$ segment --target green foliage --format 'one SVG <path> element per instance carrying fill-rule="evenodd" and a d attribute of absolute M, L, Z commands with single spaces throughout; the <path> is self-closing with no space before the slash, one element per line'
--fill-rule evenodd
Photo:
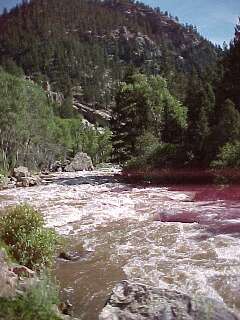
<path fill-rule="evenodd" d="M 239 96 L 240 88 L 239 78 L 240 76 L 240 17 L 239 22 L 235 28 L 235 38 L 231 41 L 229 50 L 227 50 L 225 56 L 223 57 L 222 64 L 224 69 L 224 73 L 223 78 L 220 84 L 218 93 L 223 102 L 226 99 L 231 99 L 235 105 L 238 111 L 240 111 L 240 94 Z"/>
<path fill-rule="evenodd" d="M 31 167 L 39 167 L 46 164 L 49 158 L 52 154 L 49 150 L 53 144 L 53 133 L 54 121 L 52 109 L 43 90 L 36 85 L 24 80 L 8 74 L 0 70 L 0 154 L 0 167 L 4 170 L 12 169 L 17 164 L 31 164 Z"/>
<path fill-rule="evenodd" d="M 54 107 L 47 97 L 45 92 L 37 85 L 29 81 L 24 80 L 8 74 L 0 69 L 0 167 L 4 172 L 11 171 L 16 165 L 24 165 L 33 169 L 46 168 L 57 159 L 64 159 L 74 156 L 76 152 L 80 151 L 87 152 L 93 159 L 94 163 L 97 163 L 108 160 L 111 152 L 111 132 L 107 129 L 99 131 L 94 127 L 85 125 L 79 115 L 75 115 L 75 118 L 70 118 L 73 114 L 71 101 L 67 98 L 61 107 L 64 112 L 64 119 L 54 115 Z"/>
<path fill-rule="evenodd" d="M 73 108 L 73 99 L 71 95 L 68 95 L 64 100 L 61 106 L 60 107 L 60 111 L 59 113 L 61 118 L 73 118 L 75 114 L 76 116 L 76 112 Z"/>
<path fill-rule="evenodd" d="M 151 154 L 159 145 L 159 139 L 154 135 L 150 132 L 145 131 L 144 134 L 136 139 L 136 153 L 140 156 L 142 155 L 147 156 Z"/>
<path fill-rule="evenodd" d="M 57 235 L 53 230 L 45 228 L 42 215 L 37 211 L 27 205 L 20 205 L 7 210 L 6 214 L 0 220 L 0 235 L 2 240 L 9 246 L 10 252 L 15 259 L 20 263 L 32 269 L 40 269 L 45 266 L 51 265 L 56 246 L 59 240 Z"/>
<path fill-rule="evenodd" d="M 240 141 L 233 143 L 228 143 L 221 147 L 216 160 L 211 163 L 211 167 L 214 168 L 220 168 L 218 169 L 227 168 L 239 168 L 240 166 Z"/>
<path fill-rule="evenodd" d="M 10 74 L 14 76 L 21 77 L 25 76 L 24 75 L 24 72 L 22 68 L 17 65 L 12 59 L 7 59 L 3 61 L 2 66 L 5 71 Z"/>
<path fill-rule="evenodd" d="M 5 175 L 4 176 L 1 172 L 0 175 L 0 184 L 4 182 L 6 178 Z"/>
<path fill-rule="evenodd" d="M 116 104 L 113 109 L 111 126 L 113 133 L 113 144 L 114 150 L 120 161 L 127 160 L 132 156 L 137 156 L 137 145 L 139 137 L 143 136 L 147 131 L 158 139 L 158 143 L 163 142 L 176 143 L 180 141 L 184 131 L 187 126 L 187 109 L 171 95 L 167 87 L 166 81 L 161 76 L 152 76 L 148 77 L 142 74 L 133 74 L 127 76 L 127 82 L 121 83 L 116 97 Z"/>
<path fill-rule="evenodd" d="M 129 161 L 126 162 L 126 169 L 136 169 L 157 168 L 167 168 L 182 167 L 186 165 L 189 161 L 189 157 L 183 147 L 175 144 L 165 143 L 157 144 L 157 143 L 140 155 L 136 157 L 132 157 Z"/>
<path fill-rule="evenodd" d="M 56 125 L 55 136 L 55 140 L 58 145 L 62 145 L 63 149 L 61 154 L 59 154 L 59 158 L 65 159 L 68 156 L 74 156 L 77 152 L 81 151 L 87 153 L 92 159 L 94 164 L 96 164 L 109 161 L 111 154 L 112 147 L 111 144 L 111 131 L 108 129 L 99 129 L 96 127 L 84 124 L 81 118 L 69 119 L 63 119 L 56 117 L 55 121 Z"/>
<path fill-rule="evenodd" d="M 186 148 L 193 156 L 193 161 L 197 164 L 205 162 L 206 151 L 208 144 L 208 140 L 211 133 L 210 122 L 213 116 L 215 109 L 215 98 L 212 87 L 210 83 L 201 81 L 196 74 L 192 74 L 191 78 L 189 79 L 187 95 L 186 96 L 185 103 L 188 108 L 188 120 L 189 124 L 185 140 Z"/>
<path fill-rule="evenodd" d="M 151 161 L 153 166 L 158 167 L 173 167 L 175 163 L 178 163 L 178 149 L 177 145 L 173 144 L 165 143 L 166 144 L 161 144 L 152 152 L 151 157 Z"/>
<path fill-rule="evenodd" d="M 126 168 L 130 169 L 134 169 L 151 167 L 152 165 L 152 155 L 157 148 L 158 148 L 159 144 L 158 138 L 153 135 L 152 133 L 148 132 L 144 132 L 144 134 L 136 139 L 136 152 L 137 156 L 133 157 L 125 163 Z"/>
<path fill-rule="evenodd" d="M 167 19 L 160 10 L 155 10 L 141 3 L 137 3 L 111 0 L 103 1 L 67 0 L 49 0 L 26 2 L 0 17 L 0 41 L 1 55 L 0 62 L 3 66 L 6 61 L 13 61 L 24 70 L 25 74 L 35 75 L 40 73 L 46 75 L 57 91 L 67 92 L 69 86 L 81 85 L 83 90 L 83 102 L 97 102 L 107 108 L 114 97 L 115 85 L 121 78 L 129 64 L 139 67 L 145 74 L 158 74 L 164 72 L 165 77 L 172 72 L 186 74 L 196 68 L 200 72 L 208 65 L 214 64 L 216 60 L 216 51 L 213 45 L 198 34 L 194 27 L 181 25 L 173 20 Z M 132 9 L 133 15 L 125 15 L 125 11 Z M 196 41 L 199 43 L 196 47 Z"/>
<path fill-rule="evenodd" d="M 234 39 L 224 52 L 199 36 L 195 27 L 191 25 L 182 26 L 172 19 L 171 15 L 162 13 L 160 9 L 153 10 L 143 4 L 130 1 L 99 1 L 71 0 L 71 5 L 65 0 L 50 0 L 25 2 L 9 13 L 5 12 L 0 18 L 0 28 L 5 31 L 0 34 L 0 46 L 1 52 L 0 63 L 6 72 L 0 71 L 0 166 L 5 172 L 20 164 L 38 168 L 47 167 L 56 159 L 70 158 L 78 151 L 88 152 L 95 164 L 110 159 L 111 147 L 111 134 L 109 130 L 100 131 L 85 125 L 72 108 L 72 101 L 77 97 L 79 102 L 94 107 L 109 108 L 114 104 L 111 121 L 114 160 L 121 162 L 131 159 L 139 160 L 146 165 L 150 163 L 161 166 L 175 164 L 175 160 L 184 165 L 208 166 L 226 144 L 240 142 L 240 89 L 239 85 L 240 65 L 240 25 L 236 26 Z M 14 76 L 22 76 L 22 69 L 37 80 L 48 79 L 54 91 L 61 91 L 65 97 L 64 103 L 55 109 L 38 86 Z M 129 72 L 122 83 L 118 83 L 130 66 L 132 70 L 141 70 L 142 74 Z M 221 64 L 215 65 L 218 55 L 221 56 Z M 126 9 L 132 11 L 134 15 L 125 15 Z"/>
<path fill-rule="evenodd" d="M 228 142 L 232 142 L 236 140 L 240 139 L 240 114 L 235 107 L 234 103 L 231 100 L 227 99 L 224 103 L 221 109 L 221 114 L 218 125 L 217 126 L 217 130 L 215 140 L 219 143 L 217 144 L 221 146 L 224 144 Z"/>
<path fill-rule="evenodd" d="M 17 295 L 15 298 L 9 299 L 0 298 L 0 319 L 14 320 L 18 319 L 19 320 L 60 320 L 60 317 L 57 316 L 53 308 L 54 304 L 58 304 L 58 299 L 57 290 L 56 286 L 45 277 L 43 279 L 34 282 L 34 283 L 26 292 L 21 295 Z"/>

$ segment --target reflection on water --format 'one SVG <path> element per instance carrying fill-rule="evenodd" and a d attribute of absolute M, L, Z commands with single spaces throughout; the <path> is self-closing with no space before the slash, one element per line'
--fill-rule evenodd
<path fill-rule="evenodd" d="M 62 295 L 73 303 L 76 316 L 81 315 L 82 319 L 89 320 L 95 319 L 115 283 L 124 278 L 131 279 L 156 286 L 178 289 L 193 294 L 201 294 L 218 299 L 240 312 L 240 187 L 221 189 L 209 186 L 168 188 L 132 186 L 120 183 L 113 177 L 115 170 L 100 170 L 102 171 L 56 174 L 51 184 L 25 189 L 7 190 L 0 193 L 0 208 L 18 202 L 29 202 L 43 211 L 47 225 L 55 227 L 60 233 L 67 235 L 71 240 L 71 246 L 76 249 L 82 246 L 93 252 L 80 261 L 72 262 L 57 261 L 56 274 L 63 288 Z"/>

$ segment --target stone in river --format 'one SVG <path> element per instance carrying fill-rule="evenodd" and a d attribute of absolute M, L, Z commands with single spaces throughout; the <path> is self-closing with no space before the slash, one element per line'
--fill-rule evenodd
<path fill-rule="evenodd" d="M 172 290 L 149 287 L 141 284 L 133 283 L 126 281 L 121 281 L 114 289 L 99 317 L 99 320 L 183 320 L 239 320 L 238 316 L 236 315 L 222 303 L 206 297 L 190 297 L 189 295 Z"/>
<path fill-rule="evenodd" d="M 78 252 L 72 251 L 64 252 L 64 251 L 59 254 L 58 258 L 66 261 L 77 261 L 84 258 L 90 254 L 92 252 L 88 251 Z"/>

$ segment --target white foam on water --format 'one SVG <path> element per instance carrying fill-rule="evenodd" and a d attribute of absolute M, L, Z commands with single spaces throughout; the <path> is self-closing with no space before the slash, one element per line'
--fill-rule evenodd
<path fill-rule="evenodd" d="M 0 192 L 0 196 L 6 196 L 5 200 L 1 200 L 0 208 L 22 202 L 28 202 L 35 207 L 40 209 L 43 213 L 47 226 L 56 228 L 59 233 L 73 237 L 84 244 L 85 249 L 95 252 L 93 257 L 98 263 L 98 268 L 102 264 L 102 272 L 108 272 L 107 265 L 122 268 L 127 278 L 162 288 L 171 288 L 194 294 L 201 294 L 221 300 L 226 296 L 231 296 L 236 277 L 240 278 L 240 240 L 230 235 L 209 235 L 205 229 L 197 224 L 167 223 L 153 221 L 154 215 L 163 214 L 173 215 L 179 212 L 198 213 L 206 215 L 208 219 L 216 219 L 220 211 L 225 209 L 226 204 L 222 201 L 202 202 L 194 202 L 186 201 L 192 198 L 190 193 L 172 191 L 167 188 L 155 187 L 133 187 L 114 181 L 113 176 L 119 170 L 103 169 L 98 171 L 56 174 L 54 180 L 49 184 L 26 189 L 22 188 L 7 190 Z M 229 287 L 222 287 L 217 284 L 221 280 Z M 228 223 L 240 222 L 236 219 L 224 221 Z M 232 307 L 235 300 L 229 303 Z"/>

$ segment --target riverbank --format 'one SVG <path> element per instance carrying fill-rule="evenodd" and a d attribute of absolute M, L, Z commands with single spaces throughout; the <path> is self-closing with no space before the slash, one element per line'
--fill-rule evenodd
<path fill-rule="evenodd" d="M 161 185 L 184 185 L 223 184 L 240 184 L 240 170 L 234 169 L 224 169 L 220 170 L 207 169 L 187 168 L 185 169 L 144 169 L 134 170 L 124 169 L 119 177 L 125 181 L 129 183 L 137 183 Z"/>
<path fill-rule="evenodd" d="M 58 287 L 51 274 L 51 267 L 56 255 L 57 246 L 60 245 L 60 237 L 52 230 L 44 227 L 44 222 L 41 213 L 27 205 L 20 205 L 4 210 L 0 218 L 0 319 L 5 320 L 32 320 L 37 318 L 39 320 L 72 320 L 67 303 L 59 303 L 59 296 Z"/>

